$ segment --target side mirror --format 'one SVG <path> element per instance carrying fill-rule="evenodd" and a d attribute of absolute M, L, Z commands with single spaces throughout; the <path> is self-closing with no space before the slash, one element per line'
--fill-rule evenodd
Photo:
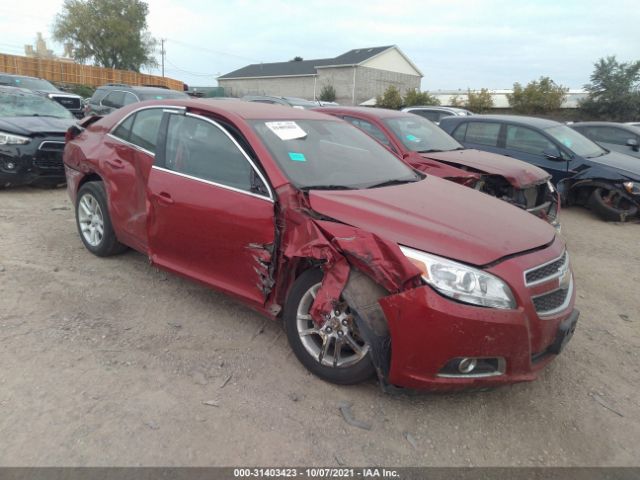
<path fill-rule="evenodd" d="M 638 141 L 634 139 L 628 139 L 626 143 L 626 145 L 630 147 L 633 151 L 637 151 L 636 152 L 640 150 L 640 145 Z"/>
<path fill-rule="evenodd" d="M 559 151 L 554 149 L 544 149 L 543 154 L 546 158 L 551 160 L 558 161 L 564 160 L 561 155 Z"/>

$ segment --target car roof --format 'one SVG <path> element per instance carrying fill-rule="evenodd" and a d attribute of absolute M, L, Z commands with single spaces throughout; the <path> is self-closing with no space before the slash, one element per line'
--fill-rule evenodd
<path fill-rule="evenodd" d="M 341 113 L 347 115 L 350 113 L 358 113 L 363 115 L 382 119 L 385 118 L 396 118 L 411 115 L 414 119 L 416 115 L 401 111 L 381 108 L 363 107 L 333 106 L 325 106 L 312 109 L 315 111 L 332 114 Z"/>
<path fill-rule="evenodd" d="M 409 111 L 414 109 L 429 110 L 445 111 L 462 112 L 468 112 L 469 110 L 462 108 L 457 107 L 439 106 L 423 106 L 415 105 L 413 106 L 406 107 L 401 110 L 405 111 Z"/>
<path fill-rule="evenodd" d="M 7 76 L 17 78 L 26 78 L 40 80 L 45 80 L 38 77 L 23 75 L 0 72 L 0 75 L 5 76 Z"/>
<path fill-rule="evenodd" d="M 25 95 L 36 96 L 40 97 L 39 96 L 31 90 L 20 87 L 0 85 L 0 92 L 7 93 L 20 93 Z"/>
<path fill-rule="evenodd" d="M 621 128 L 632 131 L 637 131 L 638 127 L 631 125 L 616 122 L 596 121 L 586 121 L 584 122 L 576 122 L 570 125 L 571 127 L 590 126 L 616 127 Z"/>
<path fill-rule="evenodd" d="M 115 90 L 130 91 L 142 93 L 156 93 L 158 94 L 165 93 L 169 91 L 181 92 L 178 90 L 167 89 L 162 87 L 144 86 L 135 86 L 123 84 L 111 84 L 109 85 L 105 85 L 98 87 L 98 89 L 107 90 Z"/>
<path fill-rule="evenodd" d="M 127 113 L 148 106 L 160 105 L 163 106 L 175 106 L 221 114 L 231 114 L 246 120 L 272 120 L 276 121 L 281 120 L 323 120 L 340 121 L 334 118 L 321 113 L 305 109 L 296 109 L 288 106 L 242 101 L 219 101 L 209 98 L 192 98 L 181 100 L 175 99 L 153 100 L 132 104 L 120 110 Z"/>
<path fill-rule="evenodd" d="M 559 122 L 542 118 L 536 117 L 512 115 L 497 115 L 492 114 L 488 115 L 477 115 L 461 117 L 446 117 L 440 121 L 452 122 L 451 121 L 459 122 L 496 121 L 504 123 L 510 123 L 544 129 L 556 126 L 563 125 Z"/>

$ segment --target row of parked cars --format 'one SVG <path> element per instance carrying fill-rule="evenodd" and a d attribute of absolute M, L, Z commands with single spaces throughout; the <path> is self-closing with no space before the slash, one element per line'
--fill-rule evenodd
<path fill-rule="evenodd" d="M 452 389 L 486 387 L 530 380 L 563 349 L 575 331 L 579 313 L 574 307 L 576 292 L 565 244 L 557 231 L 558 195 L 549 172 L 513 158 L 466 148 L 468 124 L 463 137 L 454 126 L 451 136 L 422 117 L 406 112 L 339 107 L 292 108 L 250 101 L 165 98 L 133 102 L 105 115 L 91 115 L 78 122 L 56 110 L 51 115 L 25 113 L 28 101 L 51 101 L 22 89 L 4 87 L 0 92 L 1 103 L 21 105 L 18 117 L 67 120 L 66 137 L 56 136 L 59 150 L 80 238 L 87 249 L 97 256 L 113 256 L 131 247 L 147 256 L 153 264 L 228 293 L 268 317 L 283 322 L 290 345 L 303 366 L 322 379 L 341 384 L 357 383 L 376 375 L 384 388 Z M 50 131 L 3 134 L 16 159 L 26 158 L 27 147 L 40 149 Z M 509 135 L 501 122 L 497 139 L 502 141 Z"/>

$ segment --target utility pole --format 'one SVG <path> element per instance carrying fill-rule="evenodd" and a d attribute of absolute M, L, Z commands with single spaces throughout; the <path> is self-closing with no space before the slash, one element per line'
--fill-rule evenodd
<path fill-rule="evenodd" d="M 166 52 L 164 48 L 165 39 L 163 37 L 161 40 L 161 56 L 162 62 L 161 60 L 162 70 L 162 77 L 166 76 L 165 75 L 164 69 L 165 63 L 165 56 Z"/>

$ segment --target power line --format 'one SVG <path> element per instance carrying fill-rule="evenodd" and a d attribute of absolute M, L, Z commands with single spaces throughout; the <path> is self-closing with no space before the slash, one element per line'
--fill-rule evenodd
<path fill-rule="evenodd" d="M 218 51 L 206 48 L 171 38 L 166 38 L 170 41 L 182 46 L 190 48 L 217 55 L 221 55 L 226 56 L 233 57 L 245 60 L 256 63 L 260 63 L 262 61 L 255 59 L 246 57 L 234 54 Z"/>

